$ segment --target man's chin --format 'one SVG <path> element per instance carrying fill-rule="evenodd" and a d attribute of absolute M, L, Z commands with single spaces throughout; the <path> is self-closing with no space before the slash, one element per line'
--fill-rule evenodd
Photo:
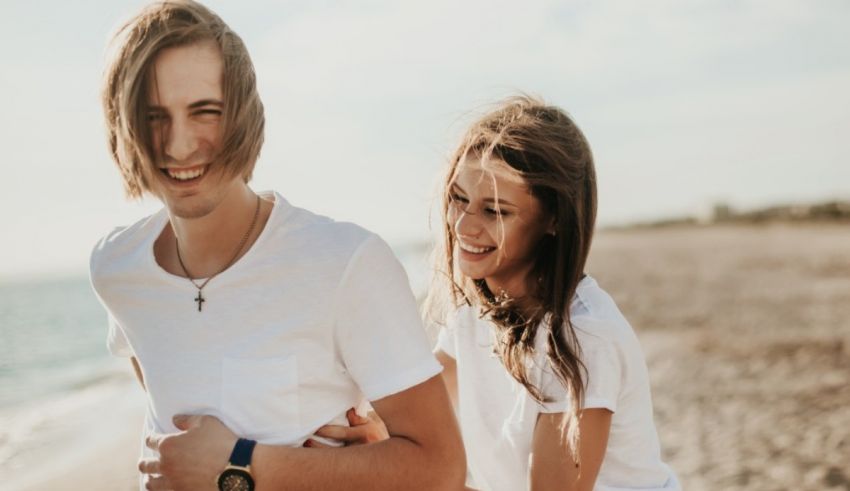
<path fill-rule="evenodd" d="M 201 199 L 200 197 L 181 198 L 183 199 L 170 200 L 166 205 L 170 214 L 175 217 L 183 219 L 195 219 L 202 218 L 210 214 L 215 208 L 215 204 L 208 200 Z"/>

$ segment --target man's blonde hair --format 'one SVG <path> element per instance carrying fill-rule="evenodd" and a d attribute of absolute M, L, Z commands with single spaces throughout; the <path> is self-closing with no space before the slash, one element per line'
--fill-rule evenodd
<path fill-rule="evenodd" d="M 150 189 L 150 183 L 156 168 L 151 133 L 147 120 L 148 110 L 148 85 L 154 59 L 162 49 L 212 40 L 219 46 L 224 62 L 223 85 L 222 146 L 216 158 L 217 165 L 221 165 L 229 178 L 240 176 L 247 182 L 250 178 L 264 140 L 264 112 L 262 103 L 257 92 L 254 68 L 244 43 L 217 15 L 204 6 L 191 0 L 170 0 L 149 5 L 120 28 L 110 43 L 111 50 L 104 75 L 102 98 L 111 155 L 122 173 L 126 194 L 136 199 Z"/>

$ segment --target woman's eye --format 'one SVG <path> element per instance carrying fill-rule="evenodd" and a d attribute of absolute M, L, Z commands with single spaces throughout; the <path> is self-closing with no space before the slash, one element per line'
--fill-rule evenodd
<path fill-rule="evenodd" d="M 467 199 L 457 194 L 450 194 L 450 200 L 464 203 L 468 203 Z"/>
<path fill-rule="evenodd" d="M 503 210 L 492 208 L 486 208 L 485 211 L 488 215 L 503 217 L 507 217 L 512 215 L 512 212 L 510 212 Z"/>
<path fill-rule="evenodd" d="M 203 110 L 198 111 L 194 114 L 199 115 L 206 115 L 221 116 L 221 112 L 220 110 L 210 109 L 205 109 Z"/>
<path fill-rule="evenodd" d="M 149 113 L 147 116 L 147 120 L 150 122 L 156 122 L 165 119 L 164 115 L 160 113 Z"/>

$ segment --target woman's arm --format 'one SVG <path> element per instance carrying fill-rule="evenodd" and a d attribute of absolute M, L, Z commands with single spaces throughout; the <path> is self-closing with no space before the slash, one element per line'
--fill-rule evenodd
<path fill-rule="evenodd" d="M 573 459 L 567 442 L 563 424 L 570 416 L 565 413 L 539 414 L 533 438 L 529 475 L 530 491 L 564 490 L 577 491 L 592 491 L 606 450 L 613 412 L 606 409 L 585 409 L 581 414 L 579 426 L 580 433 L 579 452 L 581 466 L 577 467 Z"/>
<path fill-rule="evenodd" d="M 443 367 L 442 378 L 447 390 L 453 407 L 456 413 L 458 409 L 458 402 L 457 404 L 458 394 L 457 379 L 456 360 L 441 350 L 437 350 L 434 354 Z"/>

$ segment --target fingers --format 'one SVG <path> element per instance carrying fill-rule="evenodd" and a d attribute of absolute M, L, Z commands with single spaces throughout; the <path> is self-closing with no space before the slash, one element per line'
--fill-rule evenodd
<path fill-rule="evenodd" d="M 192 428 L 200 426 L 204 416 L 202 415 L 176 415 L 172 417 L 172 421 L 175 427 L 182 431 L 186 431 Z"/>
<path fill-rule="evenodd" d="M 368 418 L 364 418 L 357 414 L 355 409 L 351 408 L 346 412 L 346 416 L 350 425 L 355 426 L 362 425 L 368 423 Z"/>
<path fill-rule="evenodd" d="M 309 448 L 333 448 L 332 446 L 313 439 L 308 439 L 304 442 L 303 446 Z"/>
<path fill-rule="evenodd" d="M 374 419 L 371 417 L 362 417 L 356 413 L 355 409 L 351 408 L 345 413 L 350 426 L 330 425 L 323 426 L 316 431 L 314 435 L 334 440 L 343 442 L 348 445 L 355 444 L 362 444 L 380 441 L 387 438 L 386 430 L 379 418 L 374 414 Z"/>
<path fill-rule="evenodd" d="M 327 425 L 318 429 L 315 433 L 315 435 L 335 440 L 346 442 L 351 442 L 358 439 L 362 436 L 358 428 L 334 425 Z"/>
<path fill-rule="evenodd" d="M 167 436 L 163 434 L 153 433 L 145 437 L 145 444 L 150 450 L 158 451 L 163 439 Z"/>
<path fill-rule="evenodd" d="M 165 477 L 161 476 L 149 476 L 145 485 L 145 489 L 152 491 L 173 491 L 169 481 Z"/>
<path fill-rule="evenodd" d="M 138 464 L 138 468 L 141 473 L 148 474 L 161 474 L 161 470 L 160 461 L 157 459 L 141 459 Z"/>

